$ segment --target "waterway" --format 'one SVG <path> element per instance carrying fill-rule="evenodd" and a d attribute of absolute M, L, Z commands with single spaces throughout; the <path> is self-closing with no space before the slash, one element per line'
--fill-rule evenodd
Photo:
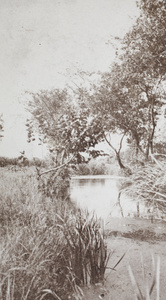
<path fill-rule="evenodd" d="M 118 197 L 120 186 L 120 184 L 123 179 L 123 177 L 106 176 L 79 176 L 71 178 L 70 190 L 70 194 L 71 200 L 75 202 L 80 208 L 88 210 L 90 213 L 94 212 L 97 216 L 107 220 L 109 216 L 116 217 L 122 217 L 122 211 L 124 218 L 128 216 L 133 217 L 137 215 L 137 205 L 135 201 L 126 196 L 127 195 L 122 194 L 120 199 L 121 207 L 119 205 L 118 201 Z M 140 207 L 140 213 L 143 212 L 144 208 L 141 204 Z"/>

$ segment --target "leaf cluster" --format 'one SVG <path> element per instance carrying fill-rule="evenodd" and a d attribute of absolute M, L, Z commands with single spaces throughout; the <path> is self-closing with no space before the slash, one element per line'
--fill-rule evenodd
<path fill-rule="evenodd" d="M 29 104 L 29 109 L 34 119 L 28 120 L 27 124 L 28 134 L 29 140 L 33 140 L 35 129 L 39 132 L 41 140 L 48 143 L 53 146 L 54 146 L 57 151 L 65 151 L 67 155 L 71 154 L 75 154 L 86 151 L 89 147 L 93 147 L 98 141 L 101 137 L 99 120 L 95 119 L 90 113 L 88 108 L 83 100 L 78 99 L 65 90 L 53 90 L 49 92 L 47 91 L 42 91 L 38 94 L 32 95 L 32 99 Z M 77 93 L 78 98 L 82 98 L 81 97 L 84 91 L 80 90 Z"/>

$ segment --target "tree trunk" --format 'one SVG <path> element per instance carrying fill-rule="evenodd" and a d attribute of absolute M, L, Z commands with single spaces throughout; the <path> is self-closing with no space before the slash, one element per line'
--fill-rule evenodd
<path fill-rule="evenodd" d="M 116 151 L 115 150 L 117 160 L 119 165 L 121 169 L 126 169 L 126 168 L 123 164 L 121 160 L 120 153 Z"/>
<path fill-rule="evenodd" d="M 148 161 L 149 157 L 149 151 L 150 145 L 148 140 L 148 143 L 146 149 L 145 161 Z"/>
<path fill-rule="evenodd" d="M 156 125 L 154 113 L 154 98 L 149 96 L 148 94 L 148 90 L 147 89 L 146 93 L 149 104 L 148 111 L 148 136 L 146 152 L 146 160 L 150 159 L 149 158 L 150 151 L 153 155 L 153 142 L 155 130 Z"/>
<path fill-rule="evenodd" d="M 139 219 L 140 215 L 140 208 L 139 201 L 137 201 L 137 216 Z"/>
<path fill-rule="evenodd" d="M 128 168 L 126 168 L 123 164 L 121 160 L 120 154 L 121 148 L 122 150 L 122 145 L 123 139 L 125 135 L 125 133 L 123 134 L 121 139 L 120 141 L 120 145 L 118 151 L 116 149 L 107 138 L 104 132 L 104 137 L 109 146 L 112 148 L 116 155 L 117 160 L 120 168 L 124 170 L 126 170 L 124 169 L 128 170 Z"/>

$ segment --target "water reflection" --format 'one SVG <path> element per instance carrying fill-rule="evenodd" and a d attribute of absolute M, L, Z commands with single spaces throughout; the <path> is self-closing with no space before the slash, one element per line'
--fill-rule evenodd
<path fill-rule="evenodd" d="M 129 215 L 131 216 L 136 215 L 137 211 L 136 203 L 124 195 L 121 196 L 121 208 L 118 203 L 118 198 L 120 182 L 124 178 L 118 178 L 110 176 L 80 176 L 71 178 L 70 190 L 71 200 L 75 202 L 78 206 L 84 209 L 88 209 L 89 212 L 95 212 L 98 217 L 101 217 L 106 220 L 110 215 L 114 217 L 121 217 L 123 212 L 124 217 Z M 142 211 L 144 207 L 140 206 L 140 211 Z"/>

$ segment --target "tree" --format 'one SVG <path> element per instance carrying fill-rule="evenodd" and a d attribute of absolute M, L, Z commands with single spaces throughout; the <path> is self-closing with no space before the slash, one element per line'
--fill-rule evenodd
<path fill-rule="evenodd" d="M 40 133 L 41 139 L 47 142 L 55 148 L 58 162 L 63 163 L 65 158 L 69 158 L 72 155 L 80 159 L 80 153 L 88 150 L 96 145 L 100 141 L 106 140 L 116 154 L 117 159 L 121 168 L 125 168 L 120 158 L 121 144 L 119 150 L 115 149 L 108 139 L 109 134 L 119 132 L 122 136 L 122 141 L 125 134 L 129 140 L 134 141 L 138 150 L 148 159 L 150 151 L 153 153 L 153 140 L 158 117 L 163 103 L 162 99 L 164 95 L 162 83 L 165 75 L 165 20 L 164 16 L 165 10 L 165 6 L 161 0 L 155 0 L 153 5 L 152 0 L 142 0 L 139 4 L 141 10 L 141 14 L 133 28 L 127 33 L 122 42 L 122 47 L 120 52 L 117 56 L 117 62 L 113 64 L 110 73 L 102 74 L 100 84 L 91 84 L 90 89 L 77 87 L 70 91 L 66 89 L 62 90 L 42 91 L 36 94 L 32 94 L 32 99 L 29 105 L 29 109 L 33 118 L 27 122 L 29 141 L 34 138 L 34 124 L 36 130 Z"/>
<path fill-rule="evenodd" d="M 69 160 L 74 157 L 79 161 L 80 159 L 80 152 L 86 152 L 90 147 L 94 147 L 102 137 L 100 132 L 99 121 L 94 118 L 85 104 L 84 106 L 84 99 L 86 96 L 86 91 L 81 89 L 75 92 L 75 95 L 70 93 L 67 89 L 61 90 L 56 89 L 49 91 L 42 91 L 36 94 L 31 94 L 32 98 L 28 105 L 32 118 L 27 120 L 27 124 L 29 142 L 35 139 L 34 131 L 38 132 L 41 140 L 48 143 L 56 153 L 56 164 L 59 165 L 64 163 L 66 159 Z"/>
<path fill-rule="evenodd" d="M 165 54 L 164 50 L 165 44 L 165 20 L 164 15 L 165 9 L 165 5 L 156 0 L 154 7 L 152 1 L 148 0 L 140 3 L 141 14 L 133 28 L 127 33 L 122 42 L 122 47 L 117 57 L 117 62 L 113 64 L 110 73 L 103 74 L 101 83 L 94 94 L 92 102 L 92 108 L 95 113 L 103 115 L 103 123 L 106 127 L 108 132 L 119 131 L 124 135 L 125 134 L 132 140 L 134 140 L 137 147 L 144 155 L 147 160 L 149 156 L 149 152 L 153 152 L 153 141 L 157 120 L 161 112 L 161 108 L 163 104 L 164 90 L 162 83 L 165 75 L 165 61 L 163 58 Z M 154 10 L 157 9 L 157 14 Z"/>
<path fill-rule="evenodd" d="M 166 66 L 165 62 L 166 54 L 165 48 L 166 38 L 166 20 L 165 16 L 166 12 L 166 5 L 164 1 L 157 0 L 153 1 L 149 0 L 142 0 L 139 5 L 141 10 L 141 15 L 138 19 L 135 26 L 132 29 L 125 37 L 123 41 L 123 49 L 124 53 L 120 57 L 123 62 L 127 62 L 127 67 L 130 73 L 129 80 L 134 86 L 135 88 L 139 86 L 146 98 L 147 102 L 147 119 L 146 150 L 146 156 L 147 158 L 150 150 L 153 152 L 153 141 L 155 129 L 157 122 L 157 117 L 160 113 L 160 109 L 163 104 L 162 99 L 165 97 L 164 92 L 164 88 L 162 91 L 162 81 L 165 80 L 165 74 Z"/>
<path fill-rule="evenodd" d="M 139 4 L 138 5 L 140 8 L 142 13 L 140 19 L 141 19 L 145 29 L 144 32 L 144 42 L 146 38 L 146 43 L 148 43 L 148 54 L 150 54 L 150 57 L 149 57 L 151 65 L 151 69 L 153 69 L 153 72 L 163 76 L 164 78 L 165 76 L 166 64 L 166 52 L 165 48 L 166 40 L 166 5 L 165 1 L 161 0 L 141 0 Z M 146 35 L 145 33 L 146 30 Z"/>

